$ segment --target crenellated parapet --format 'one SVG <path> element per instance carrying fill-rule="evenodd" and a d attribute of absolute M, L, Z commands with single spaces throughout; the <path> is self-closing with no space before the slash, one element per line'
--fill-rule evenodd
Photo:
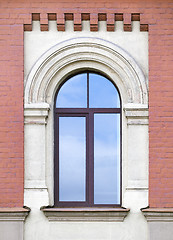
<path fill-rule="evenodd" d="M 32 17 L 30 18 L 30 22 L 26 24 L 24 24 L 24 31 L 32 31 L 32 25 L 33 21 L 39 21 L 40 23 L 40 30 L 43 31 L 48 31 L 49 29 L 49 21 L 56 21 L 57 25 L 57 30 L 60 31 L 65 31 L 65 25 L 66 21 L 73 21 L 74 27 L 74 31 L 82 31 L 82 21 L 89 21 L 90 23 L 90 31 L 95 32 L 99 30 L 99 26 L 98 22 L 101 21 L 106 21 L 107 31 L 111 32 L 116 30 L 115 24 L 118 20 L 123 22 L 123 30 L 129 32 L 133 31 L 132 30 L 132 22 L 135 21 L 139 21 L 140 23 L 140 31 L 148 31 L 148 24 L 145 23 L 145 21 L 142 15 L 142 19 L 140 13 L 32 13 Z"/>

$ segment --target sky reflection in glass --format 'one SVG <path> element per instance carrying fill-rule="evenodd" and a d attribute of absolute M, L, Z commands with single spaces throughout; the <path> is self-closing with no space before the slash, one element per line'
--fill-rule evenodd
<path fill-rule="evenodd" d="M 94 108 L 119 108 L 120 106 L 120 101 L 118 92 L 114 85 L 106 78 L 100 75 L 94 73 L 90 73 L 89 76 L 89 107 Z"/>
<path fill-rule="evenodd" d="M 87 73 L 82 73 L 84 74 L 79 74 L 71 78 L 62 85 L 62 87 L 61 87 L 56 100 L 56 107 L 61 108 L 86 108 L 87 106 Z"/>
<path fill-rule="evenodd" d="M 94 204 L 120 204 L 120 114 L 94 114 Z"/>
<path fill-rule="evenodd" d="M 100 75 L 93 73 L 89 73 L 89 107 L 92 108 L 119 108 L 120 106 L 120 100 L 119 95 L 117 90 L 110 80 Z M 75 76 L 71 78 L 63 84 L 59 91 L 56 101 L 56 107 L 61 108 L 86 108 L 87 106 L 87 73 L 83 73 Z"/>
<path fill-rule="evenodd" d="M 86 185 L 85 187 L 86 177 L 86 138 L 85 117 L 59 117 L 59 201 L 85 201 L 86 199 L 85 193 Z"/>
<path fill-rule="evenodd" d="M 105 108 L 120 108 L 120 98 L 117 89 L 110 80 L 96 73 L 82 73 L 71 78 L 62 85 L 56 99 L 56 108 L 70 108 L 65 110 L 60 110 L 62 115 L 59 118 L 59 201 L 69 202 L 86 201 L 86 174 L 88 177 L 88 172 L 86 173 L 86 162 L 90 160 L 86 158 L 86 118 L 82 116 L 77 117 L 75 114 L 74 108 L 102 108 L 99 113 L 94 113 L 94 110 L 88 109 L 85 110 L 89 119 L 92 119 L 92 114 L 94 114 L 94 132 L 92 133 L 94 136 L 94 159 L 90 158 L 91 162 L 94 161 L 94 204 L 120 204 L 120 113 L 106 113 Z M 65 112 L 72 113 L 74 116 L 66 115 L 62 116 Z M 87 100 L 87 89 L 89 94 Z M 90 125 L 87 126 L 90 132 Z M 88 153 L 89 156 L 91 148 Z"/>

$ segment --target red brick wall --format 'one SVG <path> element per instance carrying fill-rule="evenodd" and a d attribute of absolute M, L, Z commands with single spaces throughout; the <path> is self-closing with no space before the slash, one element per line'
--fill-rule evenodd
<path fill-rule="evenodd" d="M 173 0 L 158 1 L 150 0 L 146 1 L 134 0 L 118 1 L 114 0 L 78 1 L 63 0 L 62 2 L 55 0 L 48 1 L 42 0 L 25 1 L 25 0 L 6 1 L 0 0 L 0 50 L 1 54 L 0 63 L 0 105 L 1 109 L 0 114 L 0 207 L 15 207 L 23 205 L 23 178 L 24 174 L 23 145 L 23 24 L 31 24 L 31 13 L 41 13 L 40 18 L 41 18 L 42 30 L 46 30 L 47 18 L 47 13 L 56 13 L 58 26 L 60 30 L 64 30 L 64 13 L 76 13 L 74 19 L 76 26 L 76 30 L 80 30 L 80 13 L 91 13 L 92 30 L 97 30 L 97 13 L 108 13 L 111 17 L 113 13 L 125 13 L 124 18 L 125 28 L 128 32 L 130 21 L 129 14 L 134 13 L 140 13 L 141 24 L 149 24 L 149 141 L 149 164 L 150 168 L 149 173 L 149 203 L 150 207 L 173 207 L 173 104 Z M 113 24 L 113 21 L 108 17 L 107 21 L 108 25 Z M 111 25 L 107 28 L 111 31 Z M 29 28 L 29 25 L 24 26 Z"/>

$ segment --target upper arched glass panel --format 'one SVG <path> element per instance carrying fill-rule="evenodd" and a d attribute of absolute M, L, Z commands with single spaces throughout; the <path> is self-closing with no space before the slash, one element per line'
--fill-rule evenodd
<path fill-rule="evenodd" d="M 120 108 L 120 99 L 119 94 L 116 88 L 110 80 L 103 76 L 95 73 L 82 73 L 72 77 L 67 81 L 63 84 L 58 93 L 56 101 L 56 108 L 88 108 L 86 107 L 93 108 Z"/>
<path fill-rule="evenodd" d="M 63 84 L 58 93 L 58 95 L 56 101 L 56 107 L 61 108 L 86 108 L 87 106 L 87 73 L 82 73 L 84 74 L 79 74 L 72 77 L 67 81 Z"/>
<path fill-rule="evenodd" d="M 89 76 L 89 107 L 92 108 L 119 108 L 120 106 L 120 102 L 119 95 L 117 90 L 111 81 L 106 78 L 105 77 L 94 73 L 90 73 Z"/>

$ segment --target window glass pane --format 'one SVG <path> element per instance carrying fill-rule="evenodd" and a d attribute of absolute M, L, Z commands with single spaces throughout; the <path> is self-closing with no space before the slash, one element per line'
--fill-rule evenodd
<path fill-rule="evenodd" d="M 104 77 L 100 75 L 92 73 L 90 73 L 89 76 L 89 107 L 92 108 L 119 108 L 120 106 L 120 101 L 118 92 L 114 85 L 111 82 L 111 81 Z"/>
<path fill-rule="evenodd" d="M 64 83 L 60 89 L 56 101 L 56 107 L 63 108 L 86 108 L 87 106 L 87 74 L 85 73 L 81 74 L 79 74 L 71 78 Z"/>
<path fill-rule="evenodd" d="M 95 114 L 94 117 L 94 204 L 120 204 L 120 114 Z"/>
<path fill-rule="evenodd" d="M 86 136 L 85 117 L 59 117 L 59 201 L 85 201 L 86 177 Z"/>

